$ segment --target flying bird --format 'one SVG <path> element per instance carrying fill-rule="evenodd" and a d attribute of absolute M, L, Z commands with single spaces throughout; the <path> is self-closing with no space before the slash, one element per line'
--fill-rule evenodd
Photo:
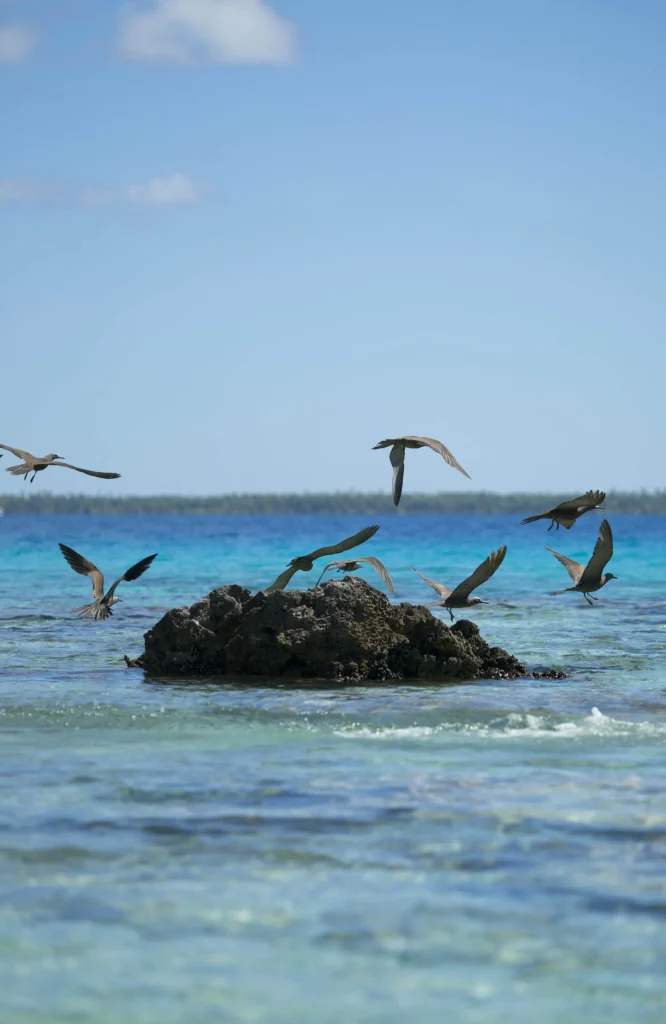
<path fill-rule="evenodd" d="M 598 537 L 591 558 L 585 567 L 576 561 L 558 553 L 551 548 L 546 546 L 566 569 L 573 581 L 574 586 L 550 593 L 552 597 L 570 591 L 580 592 L 591 606 L 593 600 L 598 601 L 592 594 L 599 590 L 611 579 L 617 578 L 614 574 L 602 572 L 613 555 L 613 534 L 609 523 L 605 518 L 601 523 Z"/>
<path fill-rule="evenodd" d="M 72 569 L 76 572 L 90 578 L 93 588 L 92 592 L 93 602 L 77 610 L 77 614 L 83 618 L 102 620 L 113 614 L 111 606 L 123 599 L 115 597 L 115 591 L 120 582 L 127 581 L 132 581 L 138 578 L 149 568 L 153 561 L 157 557 L 157 553 L 142 559 L 131 567 L 118 579 L 114 582 L 105 595 L 104 588 L 104 577 L 100 570 L 90 561 L 66 545 L 60 543 L 59 546 L 63 555 Z"/>
<path fill-rule="evenodd" d="M 268 593 L 284 589 L 295 573 L 300 570 L 306 572 L 311 571 L 315 559 L 328 555 L 344 552 L 361 544 L 374 535 L 379 528 L 378 524 L 363 529 L 356 534 L 340 542 L 336 545 L 324 546 L 307 555 L 292 559 L 287 568 L 264 592 Z"/>
<path fill-rule="evenodd" d="M 401 497 L 404 473 L 405 452 L 406 448 L 415 449 L 427 446 L 443 457 L 448 464 L 470 479 L 469 475 L 445 446 L 440 441 L 427 437 L 407 436 L 384 440 L 375 445 L 373 451 L 391 446 L 390 461 L 393 468 L 392 488 L 394 505 L 398 505 Z"/>
<path fill-rule="evenodd" d="M 6 445 L 0 443 L 0 447 L 11 452 L 18 458 L 24 460 L 21 464 L 7 467 L 6 471 L 13 475 L 22 476 L 26 479 L 32 473 L 31 483 L 33 482 L 37 472 L 45 470 L 48 466 L 59 466 L 77 471 L 95 477 L 107 479 L 119 478 L 121 474 L 89 470 L 61 461 L 63 457 L 51 453 L 43 457 L 36 457 L 26 451 Z"/>
<path fill-rule="evenodd" d="M 470 607 L 480 603 L 488 603 L 478 598 L 470 597 L 471 592 L 487 581 L 497 570 L 503 561 L 508 547 L 504 545 L 489 555 L 477 568 L 473 573 L 453 590 L 425 576 L 413 567 L 414 571 L 440 595 L 441 600 L 433 602 L 428 606 L 440 606 L 448 609 L 451 619 L 455 619 L 451 609 L 458 608 Z"/>
<path fill-rule="evenodd" d="M 542 514 L 528 517 L 521 522 L 521 526 L 535 521 L 551 519 L 548 531 L 555 525 L 558 530 L 561 525 L 570 530 L 576 520 L 586 513 L 595 509 L 601 508 L 606 496 L 605 492 L 590 490 L 581 496 L 561 503 L 552 509 Z"/>
<path fill-rule="evenodd" d="M 389 592 L 394 594 L 394 587 L 389 573 L 381 561 L 374 557 L 360 557 L 360 558 L 344 561 L 333 561 L 327 564 L 323 570 L 315 586 L 318 586 L 325 573 L 330 569 L 334 568 L 341 573 L 348 573 L 356 571 L 361 567 L 361 563 L 369 563 L 386 585 Z"/>

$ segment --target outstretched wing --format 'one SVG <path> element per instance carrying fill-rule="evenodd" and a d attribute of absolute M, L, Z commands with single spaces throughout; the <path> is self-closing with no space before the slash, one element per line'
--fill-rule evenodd
<path fill-rule="evenodd" d="M 427 577 L 422 574 L 412 566 L 413 570 L 427 583 L 444 599 L 448 598 L 452 592 L 449 588 Z"/>
<path fill-rule="evenodd" d="M 441 442 L 433 438 L 405 435 L 405 440 L 418 442 L 429 447 L 434 451 L 442 456 L 447 463 L 454 468 L 470 479 L 469 475 L 455 458 L 448 448 Z"/>
<path fill-rule="evenodd" d="M 549 512 L 528 517 L 521 521 L 520 525 L 525 525 L 539 520 L 546 519 L 550 519 L 555 514 L 555 510 L 547 511 Z"/>
<path fill-rule="evenodd" d="M 401 497 L 403 485 L 404 471 L 405 449 L 404 445 L 397 444 L 392 447 L 390 454 L 390 462 L 393 467 L 392 488 L 392 493 L 394 505 L 398 505 Z"/>
<path fill-rule="evenodd" d="M 606 565 L 613 554 L 613 540 L 612 531 L 608 520 L 604 519 L 600 526 L 599 535 L 592 555 L 580 579 L 580 584 L 591 583 L 596 583 L 603 572 Z"/>
<path fill-rule="evenodd" d="M 557 552 L 553 549 L 547 546 L 545 546 L 547 550 L 549 550 L 566 569 L 574 583 L 574 584 L 578 584 L 584 572 L 584 567 L 579 563 Z"/>
<path fill-rule="evenodd" d="M 70 547 L 59 542 L 59 547 L 63 555 L 70 566 L 74 571 L 82 575 L 89 577 L 93 586 L 93 598 L 98 599 L 104 597 L 104 577 L 100 570 L 90 561 Z"/>
<path fill-rule="evenodd" d="M 297 571 L 299 571 L 297 567 L 290 566 L 284 571 L 283 571 L 269 587 L 264 588 L 264 593 L 271 593 L 279 590 L 283 590 Z"/>
<path fill-rule="evenodd" d="M 59 466 L 65 468 L 70 468 L 76 471 L 98 478 L 111 479 L 119 478 L 121 475 L 118 473 L 113 473 L 89 470 L 69 464 L 65 462 L 55 462 L 50 463 L 50 465 L 55 466 Z"/>
<path fill-rule="evenodd" d="M 344 564 L 340 562 L 332 561 L 325 566 L 322 572 L 315 585 L 316 588 L 321 581 L 326 572 L 330 569 L 334 567 L 338 567 Z"/>
<path fill-rule="evenodd" d="M 386 585 L 389 592 L 394 593 L 394 587 L 389 573 L 381 561 L 374 557 L 371 556 L 367 557 L 359 557 L 355 561 L 369 563 Z"/>
<path fill-rule="evenodd" d="M 451 596 L 457 599 L 458 598 L 464 599 L 475 589 L 488 580 L 497 570 L 503 561 L 508 547 L 504 545 L 490 554 L 477 568 L 472 574 L 455 588 Z"/>
<path fill-rule="evenodd" d="M 30 453 L 23 450 L 2 444 L 0 444 L 0 448 L 2 448 L 13 453 L 16 457 L 21 459 L 26 462 L 34 461 L 34 457 Z"/>
<path fill-rule="evenodd" d="M 606 496 L 605 492 L 590 490 L 583 495 L 576 498 L 565 501 L 561 503 L 552 510 L 553 512 L 570 511 L 578 511 L 590 506 L 595 507 L 604 502 Z"/>
<path fill-rule="evenodd" d="M 373 525 L 363 529 L 353 536 L 349 537 L 335 545 L 322 547 L 305 556 L 309 559 L 314 560 L 320 557 L 328 555 L 332 555 L 349 550 L 365 542 L 378 531 L 380 525 Z"/>
<path fill-rule="evenodd" d="M 138 578 L 149 568 L 153 561 L 157 557 L 157 553 L 146 557 L 133 565 L 117 580 L 113 584 L 105 596 L 107 604 L 112 597 L 119 583 L 123 581 L 132 581 Z"/>

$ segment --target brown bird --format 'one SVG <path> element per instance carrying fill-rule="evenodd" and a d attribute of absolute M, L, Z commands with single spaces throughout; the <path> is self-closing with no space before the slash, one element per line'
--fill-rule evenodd
<path fill-rule="evenodd" d="M 18 458 L 23 460 L 22 464 L 7 467 L 6 471 L 15 476 L 23 475 L 25 480 L 32 473 L 31 484 L 37 472 L 45 470 L 49 466 L 59 466 L 77 471 L 97 478 L 112 479 L 119 478 L 121 474 L 87 470 L 62 461 L 63 457 L 51 453 L 43 457 L 36 457 L 23 450 L 2 444 L 0 447 L 11 452 Z"/>
<path fill-rule="evenodd" d="M 336 545 L 322 547 L 307 555 L 292 559 L 287 568 L 264 592 L 269 593 L 284 588 L 298 570 L 306 572 L 311 571 L 315 559 L 328 555 L 344 552 L 361 544 L 374 535 L 379 528 L 378 524 L 363 529 L 356 534 L 340 542 Z"/>
<path fill-rule="evenodd" d="M 477 568 L 473 573 L 452 591 L 447 587 L 423 575 L 413 567 L 414 571 L 440 595 L 443 600 L 432 602 L 430 606 L 440 606 L 448 609 L 452 621 L 454 619 L 451 608 L 459 608 L 470 607 L 480 603 L 489 603 L 481 599 L 470 597 L 471 592 L 489 579 L 497 570 L 504 559 L 508 547 L 504 545 L 489 555 Z"/>
<path fill-rule="evenodd" d="M 427 446 L 437 453 L 441 455 L 448 464 L 470 479 L 469 475 L 445 446 L 440 441 L 427 437 L 407 436 L 384 440 L 375 445 L 373 451 L 391 446 L 390 461 L 393 468 L 392 488 L 394 505 L 398 505 L 401 497 L 403 484 L 405 452 L 406 448 L 415 449 Z"/>
<path fill-rule="evenodd" d="M 132 581 L 140 577 L 150 566 L 157 555 L 156 553 L 141 560 L 131 567 L 118 579 L 114 583 L 105 595 L 104 588 L 104 577 L 100 570 L 90 561 L 66 545 L 60 543 L 59 546 L 65 558 L 72 569 L 79 574 L 89 577 L 93 586 L 92 595 L 95 601 L 77 610 L 77 614 L 84 618 L 102 620 L 113 614 L 111 606 L 122 600 L 114 596 L 117 587 L 121 581 Z"/>
<path fill-rule="evenodd" d="M 369 563 L 386 585 L 389 592 L 394 594 L 394 587 L 390 575 L 381 561 L 374 557 L 361 557 L 356 559 L 345 561 L 334 561 L 327 564 L 323 570 L 315 586 L 318 586 L 325 573 L 332 568 L 341 573 L 348 573 L 356 571 L 361 567 L 361 563 Z"/>
<path fill-rule="evenodd" d="M 548 530 L 549 532 L 555 524 L 558 531 L 561 524 L 568 530 L 572 527 L 576 520 L 586 513 L 597 508 L 601 508 L 606 496 L 605 492 L 591 490 L 579 497 L 562 502 L 554 508 L 542 514 L 528 517 L 520 523 L 523 525 L 544 519 L 552 520 Z"/>
<path fill-rule="evenodd" d="M 598 537 L 591 558 L 585 567 L 576 561 L 558 553 L 551 548 L 546 546 L 566 569 L 574 583 L 574 586 L 550 593 L 554 596 L 571 591 L 582 593 L 590 606 L 593 600 L 600 600 L 592 596 L 594 592 L 598 591 L 611 579 L 618 579 L 614 574 L 602 572 L 613 555 L 613 539 L 612 532 L 609 522 L 604 519 L 601 523 Z"/>

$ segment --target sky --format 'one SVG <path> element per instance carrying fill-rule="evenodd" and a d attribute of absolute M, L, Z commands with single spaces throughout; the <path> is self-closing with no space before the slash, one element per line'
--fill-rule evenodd
<path fill-rule="evenodd" d="M 388 453 L 371 447 L 384 438 L 416 433 L 441 439 L 472 476 L 471 483 L 428 450 L 407 453 L 405 490 L 585 491 L 589 488 L 656 488 L 666 486 L 666 368 L 664 283 L 666 279 L 666 5 L 656 0 L 286 0 L 0 0 L 0 441 L 40 455 L 54 451 L 79 466 L 122 473 L 113 483 L 49 469 L 31 485 L 0 473 L 0 493 L 25 489 L 120 494 L 391 489 Z M 0 469 L 17 461 L 6 452 Z"/>

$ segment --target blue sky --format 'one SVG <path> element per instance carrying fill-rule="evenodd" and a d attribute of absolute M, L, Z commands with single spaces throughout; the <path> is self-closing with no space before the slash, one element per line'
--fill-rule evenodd
<path fill-rule="evenodd" d="M 410 453 L 405 480 L 406 490 L 648 488 L 666 485 L 665 350 L 666 182 L 666 5 L 648 0 L 503 0 L 334 0 L 165 0 L 121 5 L 113 0 L 0 1 L 0 308 L 2 332 L 0 440 L 41 454 L 53 450 L 80 465 L 123 473 L 113 484 L 49 470 L 31 489 L 150 493 L 390 488 L 387 452 L 370 451 L 377 440 L 405 432 L 441 438 L 473 477 L 471 484 L 428 451 Z M 24 484 L 5 476 L 0 490 L 14 492 Z"/>

